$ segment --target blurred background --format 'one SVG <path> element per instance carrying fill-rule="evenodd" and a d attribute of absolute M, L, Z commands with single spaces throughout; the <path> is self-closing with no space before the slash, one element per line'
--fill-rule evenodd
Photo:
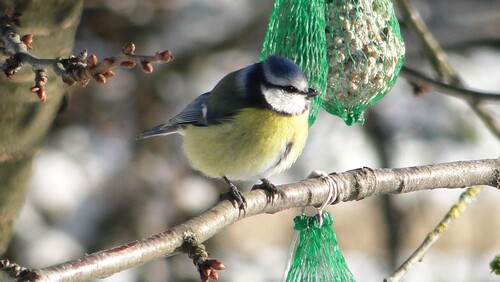
<path fill-rule="evenodd" d="M 6 256 L 19 264 L 37 268 L 59 263 L 156 233 L 183 222 L 203 212 L 215 204 L 219 194 L 226 189 L 220 181 L 209 179 L 191 169 L 182 152 L 180 136 L 134 141 L 138 132 L 166 121 L 198 95 L 211 89 L 225 74 L 257 61 L 273 3 L 268 0 L 170 0 L 120 0 L 100 1 L 87 1 L 76 38 L 75 54 L 86 48 L 100 59 L 115 55 L 127 41 L 136 43 L 138 54 L 151 54 L 158 50 L 171 49 L 176 59 L 170 63 L 156 66 L 153 74 L 145 74 L 139 69 L 116 69 L 116 75 L 103 86 L 92 82 L 85 88 L 73 86 L 66 110 L 59 115 L 37 160 L 28 198 L 17 224 L 15 237 Z M 415 97 L 411 86 L 403 79 L 399 79 L 391 93 L 367 112 L 365 124 L 348 127 L 338 118 L 322 112 L 310 130 L 310 137 L 304 153 L 290 170 L 270 180 L 277 184 L 301 180 L 313 170 L 342 171 L 368 166 L 376 168 L 422 165 L 442 162 L 499 157 L 500 144 L 462 100 L 431 92 Z M 327 208 L 332 212 L 338 240 L 347 262 L 358 281 L 382 281 L 412 252 L 458 198 L 461 190 L 435 190 L 404 195 L 375 197 L 358 202 L 343 203 Z M 413 1 L 437 39 L 443 45 L 467 86 L 479 90 L 500 92 L 500 1 Z M 486 187 L 479 197 L 416 267 L 411 270 L 403 281 L 498 281 L 487 265 L 500 250 L 500 192 Z M 228 268 L 220 273 L 220 281 L 278 281 L 284 271 L 293 234 L 293 218 L 301 212 L 294 209 L 271 215 L 261 215 L 241 220 L 206 242 L 207 250 Z M 198 275 L 190 259 L 182 254 L 119 273 L 101 281 L 198 281 Z M 430 70 L 419 43 L 406 27 L 401 26 L 407 49 L 406 65 L 422 70 Z M 491 111 L 500 119 L 500 105 L 491 104 Z M 249 189 L 254 183 L 238 183 L 242 190 Z"/>

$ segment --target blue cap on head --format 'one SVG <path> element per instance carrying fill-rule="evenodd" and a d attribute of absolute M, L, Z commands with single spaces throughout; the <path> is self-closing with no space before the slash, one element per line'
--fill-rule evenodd
<path fill-rule="evenodd" d="M 296 78 L 302 76 L 304 76 L 301 70 L 295 63 L 288 59 L 280 56 L 272 55 L 265 59 L 263 63 L 267 65 L 269 69 L 274 75 L 278 77 L 289 78 Z"/>
<path fill-rule="evenodd" d="M 296 87 L 301 90 L 306 90 L 308 86 L 307 80 L 302 71 L 295 63 L 288 59 L 280 56 L 275 55 L 271 55 L 265 59 L 262 63 L 263 67 L 265 80 L 270 83 L 276 85 L 281 86 L 292 85 Z"/>

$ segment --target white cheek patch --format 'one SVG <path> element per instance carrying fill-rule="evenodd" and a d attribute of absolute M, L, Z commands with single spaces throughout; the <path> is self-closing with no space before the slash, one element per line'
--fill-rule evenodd
<path fill-rule="evenodd" d="M 309 102 L 304 95 L 296 94 L 290 94 L 280 89 L 268 88 L 261 86 L 261 90 L 267 102 L 271 107 L 273 109 L 279 112 L 287 114 L 296 115 L 302 114 L 309 106 Z"/>

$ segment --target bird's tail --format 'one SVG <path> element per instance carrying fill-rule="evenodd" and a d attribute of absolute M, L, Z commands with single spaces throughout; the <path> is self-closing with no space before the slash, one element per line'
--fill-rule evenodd
<path fill-rule="evenodd" d="M 169 135 L 175 133 L 179 130 L 179 126 L 174 126 L 166 124 L 162 124 L 154 127 L 150 129 L 144 131 L 140 133 L 136 136 L 136 140 L 138 140 L 145 139 L 157 136 L 162 136 Z"/>

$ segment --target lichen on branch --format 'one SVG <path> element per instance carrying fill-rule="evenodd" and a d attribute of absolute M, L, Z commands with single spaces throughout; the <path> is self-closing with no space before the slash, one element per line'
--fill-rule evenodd
<path fill-rule="evenodd" d="M 0 51 L 8 56 L 2 66 L 3 71 L 8 78 L 13 77 L 26 64 L 31 65 L 32 69 L 35 75 L 35 85 L 29 89 L 31 92 L 36 93 L 40 101 L 44 102 L 47 98 L 47 94 L 44 86 L 48 80 L 48 70 L 52 69 L 56 75 L 60 77 L 66 84 L 70 86 L 78 82 L 85 87 L 92 79 L 101 84 L 105 83 L 107 79 L 115 75 L 113 69 L 117 67 L 128 68 L 133 68 L 137 65 L 141 66 L 144 72 L 149 73 L 153 72 L 153 64 L 158 63 L 165 63 L 170 61 L 174 58 L 170 50 L 156 52 L 154 55 L 139 55 L 135 54 L 135 43 L 130 43 L 126 44 L 119 53 L 112 57 L 104 58 L 100 63 L 95 55 L 88 56 L 88 51 L 85 49 L 77 55 L 72 55 L 66 58 L 62 57 L 52 58 L 38 58 L 28 51 L 33 48 L 33 34 L 28 34 L 21 37 L 17 32 L 15 27 L 20 27 L 20 22 L 21 14 L 16 12 L 12 9 L 7 9 L 4 16 L 0 18 Z"/>

